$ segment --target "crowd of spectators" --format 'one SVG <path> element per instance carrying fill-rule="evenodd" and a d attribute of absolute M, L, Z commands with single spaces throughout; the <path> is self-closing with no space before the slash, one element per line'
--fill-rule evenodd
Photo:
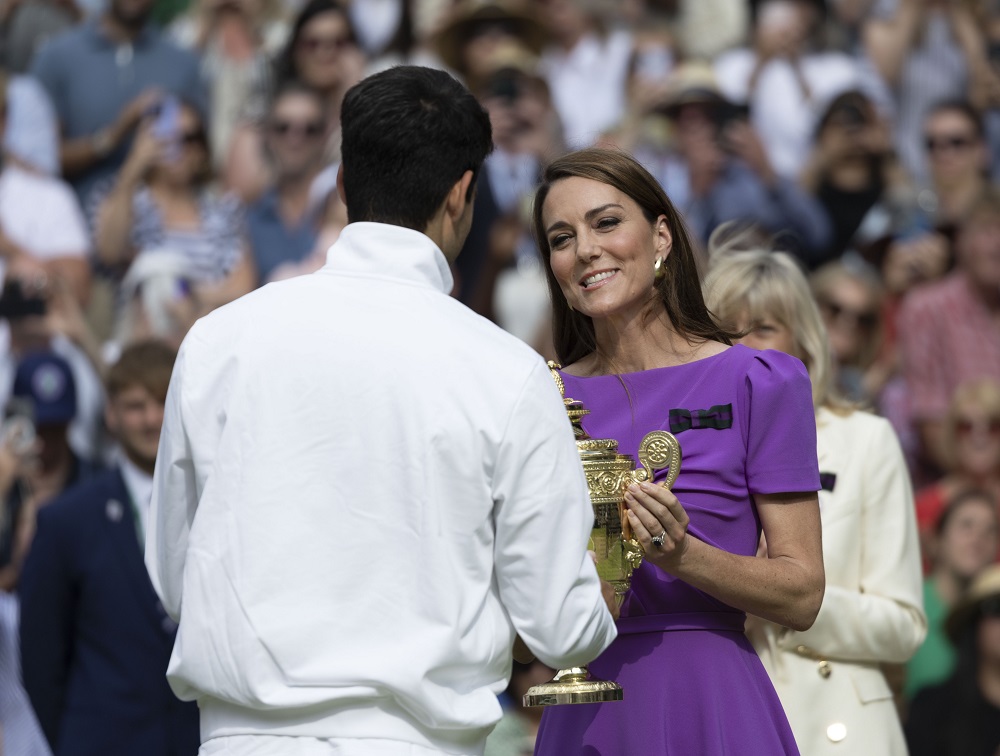
<path fill-rule="evenodd" d="M 152 342 L 176 348 L 195 319 L 257 287 L 318 269 L 348 218 L 336 192 L 340 104 L 347 89 L 368 74 L 402 62 L 445 68 L 465 82 L 490 113 L 496 146 L 479 177 L 473 226 L 456 266 L 454 296 L 552 358 L 544 273 L 529 227 L 530 199 L 545 162 L 572 149 L 593 145 L 617 147 L 636 155 L 665 188 L 703 248 L 721 234 L 755 233 L 794 255 L 807 272 L 829 332 L 838 392 L 888 419 L 902 442 L 917 495 L 931 633 L 901 683 L 901 715 L 922 692 L 933 697 L 975 666 L 962 665 L 943 628 L 977 574 L 997 560 L 1000 501 L 1000 138 L 1000 3 L 996 0 L 90 0 L 1 0 L 0 5 L 0 281 L 0 404 L 6 408 L 0 451 L 0 724 L 11 753 L 71 752 L 59 741 L 60 720 L 48 701 L 43 728 L 24 724 L 33 717 L 17 672 L 17 593 L 40 510 L 75 483 L 128 457 L 105 379 L 120 357 Z M 531 738 L 532 718 L 511 719 L 499 731 L 514 754 Z M 1000 719 L 1000 685 L 982 689 L 974 713 L 995 725 Z M 513 687 L 545 675 L 519 667 Z"/>

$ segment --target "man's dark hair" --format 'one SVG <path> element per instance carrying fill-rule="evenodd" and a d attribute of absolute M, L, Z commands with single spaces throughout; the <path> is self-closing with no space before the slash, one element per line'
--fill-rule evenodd
<path fill-rule="evenodd" d="M 414 66 L 398 66 L 368 77 L 348 91 L 341 110 L 343 183 L 349 222 L 367 221 L 391 224 L 422 231 L 443 203 L 449 191 L 468 169 L 474 173 L 467 198 L 471 201 L 473 188 L 483 161 L 492 149 L 492 133 L 488 114 L 471 93 L 449 74 L 438 70 Z"/>

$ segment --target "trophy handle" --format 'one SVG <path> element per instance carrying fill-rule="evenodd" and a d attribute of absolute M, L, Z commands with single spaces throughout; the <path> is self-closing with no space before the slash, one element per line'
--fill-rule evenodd
<path fill-rule="evenodd" d="M 651 481 L 656 471 L 670 467 L 664 485 L 669 490 L 679 475 L 681 463 L 681 447 L 674 434 L 664 431 L 652 431 L 644 436 L 638 448 L 638 456 L 641 466 L 631 474 L 636 482 Z M 625 557 L 635 570 L 643 560 L 641 548 L 635 540 L 623 506 L 621 514 L 622 524 L 622 537 L 625 547 Z"/>
<path fill-rule="evenodd" d="M 546 363 L 552 377 L 561 395 L 565 398 L 565 385 L 558 371 L 562 367 L 559 363 L 550 360 Z"/>
<path fill-rule="evenodd" d="M 681 449 L 679 443 L 674 435 L 665 431 L 653 431 L 644 436 L 639 446 L 638 457 L 643 468 L 636 470 L 636 476 L 639 481 L 652 480 L 655 472 L 668 467 L 670 467 L 664 484 L 669 490 L 675 482 L 680 472 L 681 460 Z"/>

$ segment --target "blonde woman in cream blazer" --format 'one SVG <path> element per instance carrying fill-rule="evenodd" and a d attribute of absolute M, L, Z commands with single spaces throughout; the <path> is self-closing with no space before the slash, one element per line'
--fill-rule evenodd
<path fill-rule="evenodd" d="M 765 250 L 727 251 L 716 252 L 705 285 L 707 306 L 729 326 L 747 332 L 742 343 L 755 348 L 780 350 L 800 358 L 810 372 L 817 415 L 818 462 L 824 489 L 820 493 L 826 590 L 820 613 L 811 629 L 799 633 L 751 616 L 746 630 L 772 680 L 803 756 L 846 754 L 853 756 L 905 756 L 907 751 L 892 693 L 879 664 L 905 662 L 914 654 L 926 635 L 926 619 L 922 606 L 920 553 L 911 485 L 899 443 L 887 420 L 839 404 L 831 395 L 831 368 L 826 332 L 802 271 L 788 255 Z"/>

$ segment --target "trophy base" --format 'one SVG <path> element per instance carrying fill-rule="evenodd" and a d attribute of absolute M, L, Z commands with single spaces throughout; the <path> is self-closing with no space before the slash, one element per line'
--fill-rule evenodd
<path fill-rule="evenodd" d="M 617 701 L 623 700 L 623 690 L 616 682 L 599 680 L 591 678 L 586 667 L 577 667 L 565 670 L 559 670 L 552 681 L 531 687 L 523 697 L 523 706 L 528 707 L 539 707 L 552 705 L 598 703 Z"/>

